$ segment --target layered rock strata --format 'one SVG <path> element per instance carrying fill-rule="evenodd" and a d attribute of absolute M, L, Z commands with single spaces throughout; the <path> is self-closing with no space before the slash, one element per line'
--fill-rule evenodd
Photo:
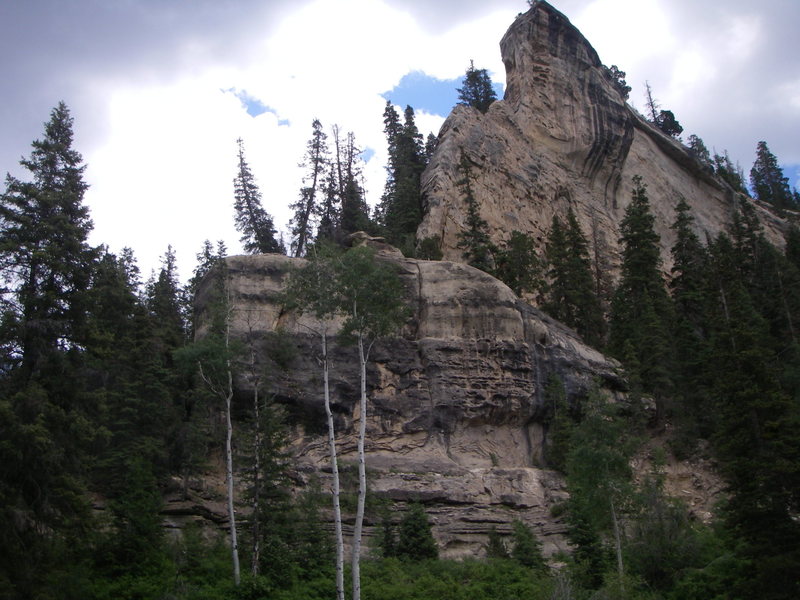
<path fill-rule="evenodd" d="M 373 348 L 368 369 L 369 404 L 366 451 L 371 494 L 400 512 L 410 500 L 424 502 L 443 556 L 480 556 L 490 527 L 509 535 L 513 520 L 519 518 L 533 527 L 548 554 L 565 549 L 564 524 L 550 512 L 567 497 L 562 478 L 555 472 L 542 468 L 549 410 L 543 391 L 551 374 L 562 378 L 570 401 L 577 402 L 596 384 L 613 397 L 623 398 L 624 384 L 617 363 L 582 343 L 575 333 L 518 299 L 505 284 L 478 270 L 460 263 L 410 260 L 391 247 L 367 240 L 378 249 L 377 257 L 396 266 L 404 285 L 406 303 L 413 310 L 396 337 L 378 340 Z M 329 471 L 319 351 L 318 325 L 310 317 L 283 310 L 279 296 L 290 270 L 304 261 L 277 255 L 227 257 L 226 270 L 233 336 L 253 345 L 263 366 L 272 332 L 281 331 L 281 340 L 295 351 L 285 369 L 271 369 L 269 391 L 287 410 L 293 429 L 291 450 L 296 460 L 299 489 L 318 476 L 326 489 Z M 333 342 L 330 351 L 332 400 L 347 491 L 354 493 L 355 483 L 346 466 L 355 464 L 359 380 L 356 349 Z M 197 294 L 201 337 L 214 282 L 209 277 Z M 243 375 L 237 382 L 237 409 L 244 417 L 248 410 L 250 381 Z M 377 530 L 378 512 L 367 514 L 366 545 L 370 544 Z M 333 322 L 333 336 L 340 324 Z"/>

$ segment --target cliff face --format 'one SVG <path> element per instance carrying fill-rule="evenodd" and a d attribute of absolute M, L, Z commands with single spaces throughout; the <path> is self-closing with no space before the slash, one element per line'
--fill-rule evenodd
<path fill-rule="evenodd" d="M 491 527 L 510 535 L 514 518 L 528 523 L 538 535 L 547 554 L 566 549 L 564 522 L 550 514 L 552 507 L 567 498 L 561 475 L 541 467 L 547 442 L 547 416 L 551 413 L 543 391 L 551 374 L 564 381 L 569 402 L 579 402 L 595 384 L 614 398 L 624 399 L 624 386 L 618 363 L 582 343 L 575 333 L 517 298 L 506 285 L 477 269 L 458 263 L 405 259 L 396 249 L 369 239 L 361 241 L 376 248 L 378 259 L 394 264 L 400 275 L 411 314 L 396 337 L 379 340 L 373 348 L 368 369 L 367 465 L 370 492 L 400 511 L 414 499 L 425 503 L 442 556 L 480 556 Z M 269 395 L 286 407 L 293 428 L 291 451 L 297 461 L 296 480 L 300 489 L 316 476 L 326 490 L 330 474 L 322 391 L 318 326 L 311 318 L 283 310 L 279 297 L 291 268 L 304 262 L 279 255 L 233 256 L 226 259 L 232 337 L 251 343 L 260 366 L 271 364 L 264 356 L 275 340 L 271 335 L 281 330 L 280 343 L 294 351 L 283 369 L 272 366 L 267 375 Z M 356 349 L 331 341 L 330 379 L 340 458 L 344 466 L 356 464 L 359 375 Z M 699 478 L 697 485 L 680 480 L 681 495 L 703 517 L 710 501 Z M 244 373 L 236 383 L 238 393 L 234 410 L 244 415 L 249 409 L 251 383 Z M 214 282 L 208 277 L 197 293 L 201 337 Z M 378 530 L 377 513 L 367 514 L 365 541 L 368 548 Z M 202 514 L 179 503 L 173 503 L 170 514 Z M 329 333 L 334 337 L 340 325 L 334 322 Z M 345 491 L 354 492 L 355 481 Z"/>
<path fill-rule="evenodd" d="M 396 337 L 379 341 L 372 350 L 368 373 L 369 405 L 366 448 L 371 491 L 393 503 L 419 499 L 427 503 L 443 553 L 453 556 L 478 553 L 491 526 L 510 533 L 512 519 L 520 518 L 535 527 L 550 552 L 564 548 L 562 524 L 548 515 L 552 504 L 566 497 L 559 475 L 539 468 L 546 436 L 544 387 L 552 373 L 561 376 L 573 401 L 585 395 L 596 380 L 613 395 L 623 388 L 617 363 L 583 344 L 576 334 L 520 300 L 502 282 L 464 264 L 405 259 L 394 249 L 378 243 L 380 259 L 392 262 L 400 272 L 412 314 Z M 278 255 L 236 256 L 226 259 L 232 312 L 232 336 L 253 341 L 262 360 L 269 332 L 284 331 L 283 341 L 296 349 L 286 371 L 272 370 L 270 389 L 287 408 L 294 426 L 292 450 L 300 463 L 301 480 L 316 472 L 325 482 L 328 461 L 318 337 L 309 330 L 317 325 L 307 317 L 282 311 L 278 298 L 290 268 L 303 262 Z M 358 360 L 355 348 L 333 343 L 330 353 L 332 399 L 343 462 L 355 462 L 358 388 Z M 201 315 L 214 282 L 207 281 L 196 297 Z M 237 384 L 246 411 L 248 382 L 244 376 Z M 368 544 L 372 527 L 366 533 Z"/>
<path fill-rule="evenodd" d="M 737 202 L 746 201 L 694 160 L 682 145 L 653 127 L 627 105 L 591 45 L 566 17 L 541 0 L 513 23 L 499 44 L 508 77 L 505 98 L 492 104 L 485 115 L 466 105 L 456 107 L 441 129 L 438 147 L 422 179 L 426 215 L 418 230 L 418 240 L 430 237 L 440 240 L 445 259 L 462 261 L 462 251 L 457 248 L 458 234 L 465 229 L 466 210 L 458 166 L 462 153 L 470 160 L 474 194 L 494 242 L 501 247 L 515 229 L 543 241 L 555 213 L 562 217 L 571 205 L 586 236 L 612 266 L 618 251 L 619 226 L 631 197 L 633 175 L 643 176 L 661 240 L 665 270 L 670 268 L 669 249 L 673 243 L 674 207 L 681 197 L 691 206 L 701 240 L 726 228 Z M 756 207 L 770 240 L 782 246 L 783 222 L 765 209 Z"/>

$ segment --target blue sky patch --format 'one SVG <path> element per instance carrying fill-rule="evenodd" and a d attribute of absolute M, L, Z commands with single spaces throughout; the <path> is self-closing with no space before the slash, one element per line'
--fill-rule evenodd
<path fill-rule="evenodd" d="M 796 164 L 794 165 L 786 165 L 782 166 L 784 172 L 784 176 L 788 177 L 790 186 L 793 190 L 796 189 L 800 192 L 800 164 Z"/>
<path fill-rule="evenodd" d="M 393 89 L 382 94 L 382 97 L 403 108 L 408 105 L 412 106 L 416 111 L 424 110 L 426 112 L 446 117 L 458 101 L 457 88 L 462 86 L 463 77 L 443 80 L 431 76 L 421 71 L 412 71 L 403 76 L 399 83 Z M 492 84 L 498 97 L 502 99 L 503 93 L 501 84 Z"/>
<path fill-rule="evenodd" d="M 245 90 L 239 90 L 234 87 L 224 91 L 232 93 L 241 103 L 246 112 L 252 117 L 256 117 L 266 112 L 279 116 L 277 110 L 270 107 L 251 95 Z M 286 119 L 278 119 L 279 126 L 286 126 L 290 125 L 290 121 Z"/>
<path fill-rule="evenodd" d="M 361 156 L 365 163 L 370 161 L 369 160 L 375 155 L 375 151 L 372 148 L 366 147 L 362 152 Z"/>

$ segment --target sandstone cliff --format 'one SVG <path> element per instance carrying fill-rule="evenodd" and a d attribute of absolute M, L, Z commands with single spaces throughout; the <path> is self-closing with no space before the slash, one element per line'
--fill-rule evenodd
<path fill-rule="evenodd" d="M 691 207 L 701 239 L 718 233 L 728 225 L 737 202 L 752 201 L 737 193 L 694 160 L 682 145 L 649 124 L 626 103 L 594 49 L 566 17 L 541 0 L 526 13 L 518 16 L 500 43 L 507 76 L 505 99 L 493 103 L 486 114 L 465 106 L 456 106 L 439 133 L 439 144 L 423 177 L 425 215 L 417 234 L 418 240 L 431 237 L 440 241 L 445 258 L 461 262 L 463 253 L 456 247 L 459 233 L 465 229 L 466 207 L 459 184 L 458 164 L 463 151 L 472 165 L 473 191 L 494 242 L 502 246 L 514 230 L 531 234 L 542 243 L 555 213 L 563 217 L 571 205 L 588 239 L 597 246 L 608 264 L 616 263 L 619 226 L 631 197 L 632 177 L 640 174 L 646 184 L 661 241 L 665 270 L 670 268 L 669 249 L 673 243 L 674 207 L 682 196 Z M 771 241 L 782 246 L 783 222 L 762 206 L 755 207 Z"/>
<path fill-rule="evenodd" d="M 530 524 L 543 541 L 547 554 L 566 548 L 563 523 L 549 512 L 567 496 L 560 475 L 541 467 L 548 410 L 543 391 L 550 375 L 557 374 L 565 383 L 570 401 L 579 401 L 595 382 L 617 397 L 624 388 L 617 363 L 582 343 L 575 333 L 518 299 L 507 286 L 481 271 L 459 263 L 406 259 L 394 248 L 367 239 L 377 249 L 379 258 L 395 265 L 403 281 L 408 305 L 414 310 L 397 337 L 380 340 L 374 348 L 368 371 L 369 405 L 366 448 L 371 492 L 401 509 L 408 500 L 422 500 L 434 524 L 434 533 L 444 556 L 479 555 L 491 526 L 507 534 L 515 517 Z M 278 298 L 290 269 L 303 261 L 279 255 L 233 256 L 226 260 L 234 337 L 252 340 L 262 354 L 270 332 L 282 330 L 296 353 L 285 371 L 273 370 L 269 389 L 287 407 L 294 428 L 292 450 L 298 461 L 298 482 L 306 482 L 315 473 L 326 483 L 328 460 L 317 337 L 309 330 L 316 325 L 307 317 L 284 311 Z M 331 388 L 343 463 L 355 462 L 358 385 L 358 361 L 355 348 L 332 344 Z M 201 324 L 213 283 L 208 279 L 197 295 Z M 247 410 L 248 381 L 244 377 L 237 382 L 243 410 Z M 376 522 L 368 517 L 365 542 L 369 545 Z"/>

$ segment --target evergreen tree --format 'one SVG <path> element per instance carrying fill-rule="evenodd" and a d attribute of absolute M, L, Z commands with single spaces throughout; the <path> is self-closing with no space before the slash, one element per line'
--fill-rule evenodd
<path fill-rule="evenodd" d="M 66 106 L 61 102 L 51 113 L 41 140 L 34 141 L 30 157 L 20 162 L 33 178 L 27 182 L 7 175 L 5 191 L 0 196 L 0 276 L 2 280 L 2 328 L 4 352 L 0 365 L 0 578 L 0 589 L 10 590 L 13 597 L 37 597 L 45 576 L 59 560 L 56 551 L 68 542 L 70 551 L 85 545 L 89 513 L 84 485 L 92 460 L 92 450 L 103 446 L 107 432 L 92 420 L 102 409 L 101 400 L 85 391 L 85 363 L 81 348 L 88 341 L 87 308 L 94 252 L 86 242 L 92 226 L 83 198 L 87 186 L 84 181 L 81 155 L 73 149 L 73 121 Z"/>
<path fill-rule="evenodd" d="M 636 176 L 633 181 L 632 202 L 627 206 L 621 226 L 622 261 L 620 281 L 612 301 L 609 346 L 615 356 L 623 359 L 625 345 L 629 342 L 640 368 L 638 375 L 646 391 L 654 394 L 657 402 L 657 419 L 661 416 L 664 401 L 671 389 L 671 377 L 672 351 L 668 329 L 671 322 L 671 308 L 660 270 L 659 238 L 654 229 L 655 219 L 651 212 L 645 186 L 640 177 Z"/>
<path fill-rule="evenodd" d="M 704 405 L 705 392 L 703 384 L 705 377 L 703 361 L 706 350 L 707 333 L 704 327 L 707 253 L 693 229 L 694 221 L 688 205 L 682 198 L 676 206 L 676 219 L 672 227 L 677 239 L 671 250 L 673 264 L 670 285 L 675 311 L 673 334 L 675 346 L 682 350 L 676 353 L 676 380 L 681 408 L 676 415 L 689 438 L 701 431 L 707 432 L 708 407 Z"/>
<path fill-rule="evenodd" d="M 340 234 L 339 230 L 340 226 L 341 216 L 340 212 L 341 200 L 337 193 L 338 188 L 336 184 L 336 169 L 334 164 L 330 164 L 325 177 L 324 190 L 324 196 L 322 202 L 319 207 L 319 225 L 317 231 L 317 242 L 323 241 L 332 242 L 338 241 Z"/>
<path fill-rule="evenodd" d="M 675 117 L 672 111 L 666 110 L 661 110 L 655 123 L 665 134 L 676 138 L 683 132 L 683 128 Z"/>
<path fill-rule="evenodd" d="M 430 162 L 432 158 L 438 144 L 438 138 L 432 132 L 427 135 L 424 149 L 425 165 L 427 166 Z"/>
<path fill-rule="evenodd" d="M 93 254 L 86 241 L 92 228 L 88 209 L 83 203 L 83 196 L 88 186 L 83 180 L 84 167 L 81 155 L 73 149 L 73 120 L 64 102 L 52 110 L 50 119 L 45 125 L 44 139 L 33 141 L 31 156 L 19 162 L 31 175 L 34 180 L 28 182 L 6 175 L 6 189 L 0 198 L 0 264 L 3 281 L 8 284 L 4 330 L 12 345 L 12 364 L 21 363 L 20 379 L 27 381 L 38 376 L 45 369 L 48 358 L 79 341 L 82 323 L 84 293 L 89 283 Z"/>
<path fill-rule="evenodd" d="M 466 154 L 462 151 L 458 168 L 462 178 L 456 183 L 461 189 L 467 209 L 466 222 L 466 230 L 459 232 L 457 247 L 463 250 L 463 257 L 470 265 L 489 273 L 493 273 L 495 266 L 495 256 L 497 249 L 488 234 L 488 223 L 481 218 L 477 199 L 473 196 L 472 183 L 474 179 L 471 163 Z"/>
<path fill-rule="evenodd" d="M 309 242 L 313 236 L 313 224 L 312 220 L 320 211 L 318 195 L 323 188 L 326 168 L 329 160 L 326 136 L 318 119 L 314 119 L 312 123 L 312 135 L 307 144 L 307 148 L 302 165 L 307 171 L 298 201 L 289 207 L 295 211 L 292 220 L 292 234 L 294 238 L 292 245 L 293 255 L 297 257 L 304 256 Z"/>
<path fill-rule="evenodd" d="M 462 87 L 457 89 L 458 95 L 458 104 L 471 106 L 479 110 L 480 112 L 485 113 L 493 102 L 497 100 L 497 97 L 486 69 L 475 69 L 472 59 L 462 82 Z"/>
<path fill-rule="evenodd" d="M 488 532 L 486 548 L 486 555 L 488 559 L 509 559 L 509 552 L 507 547 L 501 536 L 494 525 L 492 526 Z"/>
<path fill-rule="evenodd" d="M 702 139 L 698 135 L 692 134 L 688 137 L 687 146 L 689 150 L 689 154 L 693 157 L 705 167 L 713 168 L 712 160 L 709 152 Z"/>
<path fill-rule="evenodd" d="M 388 241 L 410 252 L 414 246 L 416 230 L 422 219 L 422 208 L 420 186 L 420 177 L 426 165 L 426 160 L 422 137 L 415 124 L 413 107 L 407 106 L 404 112 L 404 120 L 402 124 L 393 105 L 388 100 L 384 113 L 384 129 L 387 139 L 389 157 L 387 167 L 387 181 L 381 204 L 383 223 Z"/>
<path fill-rule="evenodd" d="M 620 70 L 616 65 L 613 65 L 606 70 L 606 74 L 620 94 L 624 100 L 628 100 L 631 89 L 627 84 L 625 79 L 626 73 Z"/>
<path fill-rule="evenodd" d="M 510 557 L 522 565 L 540 572 L 544 572 L 548 569 L 542 555 L 541 544 L 536 537 L 530 528 L 518 519 L 513 522 L 512 547 L 510 553 Z"/>
<path fill-rule="evenodd" d="M 160 343 L 160 354 L 166 364 L 172 364 L 172 352 L 182 346 L 186 340 L 187 325 L 185 312 L 186 302 L 179 281 L 175 252 L 170 244 L 162 260 L 162 264 L 157 277 L 153 274 L 145 285 L 145 295 L 146 305 L 151 315 L 156 328 L 155 334 Z"/>
<path fill-rule="evenodd" d="M 582 232 L 571 207 L 568 211 L 566 228 L 555 214 L 546 245 L 546 253 L 549 266 L 548 277 L 550 281 L 547 297 L 544 307 L 551 315 L 578 331 L 588 343 L 598 347 L 603 343 L 605 324 L 600 303 L 595 293 L 595 282 L 592 274 L 587 242 Z"/>
<path fill-rule="evenodd" d="M 652 89 L 649 82 L 645 82 L 645 88 L 646 106 L 648 114 L 648 120 L 666 134 L 672 137 L 677 137 L 682 133 L 683 128 L 679 123 L 672 112 L 668 110 L 662 110 L 658 102 L 653 96 Z"/>
<path fill-rule="evenodd" d="M 756 153 L 756 160 L 750 172 L 750 184 L 755 198 L 772 205 L 777 209 L 796 208 L 793 196 L 790 189 L 788 178 L 784 176 L 783 171 L 778 164 L 777 158 L 771 153 L 765 141 L 760 141 L 757 146 Z"/>
<path fill-rule="evenodd" d="M 414 561 L 438 558 L 438 549 L 431 532 L 431 527 L 427 516 L 421 504 L 414 502 L 410 506 L 400 523 L 396 552 L 398 557 Z"/>
<path fill-rule="evenodd" d="M 732 188 L 735 192 L 748 193 L 744 186 L 744 175 L 741 168 L 738 164 L 734 165 L 728 154 L 727 149 L 721 155 L 714 153 L 713 160 L 713 165 L 715 173 Z"/>
<path fill-rule="evenodd" d="M 515 230 L 503 250 L 498 251 L 497 262 L 497 277 L 512 289 L 514 293 L 520 296 L 524 293 L 532 293 L 539 290 L 542 286 L 543 267 L 542 262 L 536 253 L 535 242 L 532 237 Z"/>
<path fill-rule="evenodd" d="M 757 314 L 737 267 L 736 249 L 725 234 L 718 236 L 711 249 L 711 267 L 709 283 L 714 292 L 713 301 L 709 308 L 712 349 L 708 371 L 712 376 L 712 396 L 718 423 L 713 439 L 721 469 L 728 483 L 731 496 L 726 509 L 726 522 L 741 542 L 740 551 L 749 564 L 735 593 L 740 597 L 783 598 L 799 595 L 798 580 L 793 575 L 800 567 L 800 527 L 792 516 L 797 513 L 800 496 L 800 448 L 796 434 L 799 424 L 797 407 L 780 387 L 775 357 L 765 342 L 769 337 L 765 321 Z"/>
<path fill-rule="evenodd" d="M 262 205 L 261 194 L 244 155 L 243 141 L 240 137 L 237 141 L 238 147 L 238 170 L 237 175 L 234 179 L 234 204 L 236 229 L 242 234 L 241 241 L 246 253 L 279 253 L 282 249 L 275 238 L 276 231 L 274 227 L 272 218 L 264 209 Z"/>
<path fill-rule="evenodd" d="M 361 183 L 362 175 L 361 155 L 363 151 L 356 146 L 354 133 L 348 132 L 343 148 L 339 148 L 340 144 L 339 137 L 335 135 L 337 163 L 341 160 L 337 167 L 340 175 L 339 184 L 341 203 L 340 232 L 345 236 L 358 231 L 372 232 L 373 226 L 369 218 L 369 209 L 364 196 L 364 191 Z"/>

